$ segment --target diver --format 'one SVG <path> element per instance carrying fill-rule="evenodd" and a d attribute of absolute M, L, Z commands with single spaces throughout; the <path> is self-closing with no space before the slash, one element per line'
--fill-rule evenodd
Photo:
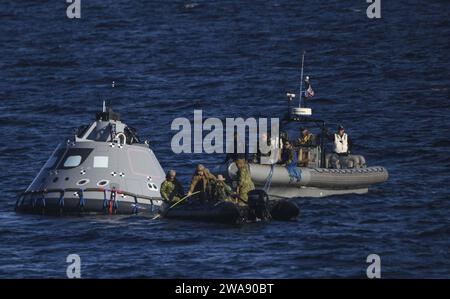
<path fill-rule="evenodd" d="M 237 190 L 238 204 L 242 205 L 246 205 L 248 202 L 248 192 L 255 189 L 254 183 L 253 182 L 251 178 L 249 166 L 246 160 L 244 159 L 239 159 L 235 162 L 238 168 L 238 181 Z"/>
<path fill-rule="evenodd" d="M 161 185 L 160 189 L 161 195 L 163 199 L 170 203 L 174 203 L 180 200 L 182 197 L 184 193 L 183 187 L 181 183 L 176 179 L 176 171 L 174 170 L 169 170 L 166 175 L 166 179 Z"/>
<path fill-rule="evenodd" d="M 195 192 L 199 191 L 200 192 L 196 197 L 202 202 L 209 201 L 212 197 L 212 185 L 217 179 L 213 174 L 209 172 L 210 171 L 201 164 L 198 164 L 195 172 L 192 179 L 188 193 L 188 196 L 191 196 Z"/>
<path fill-rule="evenodd" d="M 342 168 L 341 162 L 341 158 L 344 158 L 349 156 L 352 145 L 351 140 L 345 132 L 345 128 L 340 124 L 338 127 L 338 132 L 334 134 L 329 134 L 328 137 L 333 143 L 334 147 L 333 148 L 334 153 L 331 157 L 331 163 L 332 167 L 337 169 Z"/>
<path fill-rule="evenodd" d="M 290 182 L 293 182 L 295 179 L 298 183 L 299 182 L 301 178 L 301 174 L 298 168 L 297 167 L 298 158 L 294 149 L 292 145 L 289 140 L 285 140 L 283 147 L 281 158 L 281 159 L 278 164 L 285 166 L 289 174 L 290 178 Z"/>
<path fill-rule="evenodd" d="M 214 184 L 213 191 L 213 196 L 214 200 L 219 201 L 229 201 L 233 202 L 232 197 L 233 193 L 234 193 L 232 189 L 229 185 L 226 184 L 225 179 L 220 173 L 218 176 L 217 174 L 217 179 Z"/>

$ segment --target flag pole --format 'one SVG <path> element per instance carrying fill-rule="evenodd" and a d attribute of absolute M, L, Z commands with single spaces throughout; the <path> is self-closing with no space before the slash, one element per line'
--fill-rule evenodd
<path fill-rule="evenodd" d="M 303 91 L 302 93 L 303 85 L 303 79 L 304 63 L 305 52 L 304 50 L 302 56 L 301 73 L 301 78 L 300 87 L 299 104 L 299 108 L 301 108 L 301 103 L 302 97 Z"/>

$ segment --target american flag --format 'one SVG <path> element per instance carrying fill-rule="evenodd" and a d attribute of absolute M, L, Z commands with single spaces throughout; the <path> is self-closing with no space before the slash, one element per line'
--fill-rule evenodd
<path fill-rule="evenodd" d="M 308 75 L 305 80 L 305 86 L 306 88 L 305 93 L 305 97 L 308 98 L 313 97 L 314 95 L 314 90 L 312 89 L 312 85 L 310 83 Z"/>

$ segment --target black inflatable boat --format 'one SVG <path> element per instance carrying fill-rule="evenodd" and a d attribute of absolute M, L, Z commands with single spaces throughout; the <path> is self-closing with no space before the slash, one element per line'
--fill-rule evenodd
<path fill-rule="evenodd" d="M 178 205 L 171 208 L 167 206 L 161 209 L 160 213 L 163 218 L 173 219 L 220 223 L 233 224 L 263 220 L 267 221 L 272 219 L 279 221 L 288 221 L 296 219 L 299 215 L 300 209 L 294 202 L 287 200 L 273 201 L 269 201 L 266 193 L 262 190 L 254 190 L 249 193 L 249 202 L 248 206 L 243 206 L 230 202 L 209 202 L 189 201 L 183 204 Z"/>

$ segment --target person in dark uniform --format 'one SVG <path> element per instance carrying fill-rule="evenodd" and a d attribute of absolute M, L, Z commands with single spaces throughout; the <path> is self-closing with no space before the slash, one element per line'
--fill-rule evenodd
<path fill-rule="evenodd" d="M 278 164 L 285 166 L 287 170 L 290 177 L 290 182 L 295 182 L 293 181 L 299 182 L 301 178 L 301 174 L 298 168 L 297 167 L 298 158 L 296 153 L 291 143 L 287 140 L 284 143 L 280 162 Z"/>

